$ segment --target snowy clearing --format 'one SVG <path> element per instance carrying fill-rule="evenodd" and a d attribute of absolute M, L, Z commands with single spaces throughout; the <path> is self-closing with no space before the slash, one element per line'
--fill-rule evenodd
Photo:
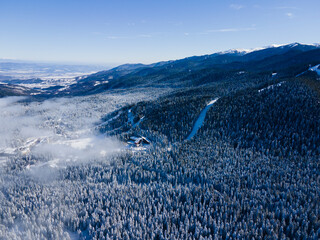
<path fill-rule="evenodd" d="M 202 110 L 198 118 L 195 123 L 193 128 L 191 132 L 187 138 L 186 140 L 189 140 L 195 136 L 197 132 L 201 127 L 203 124 L 207 112 L 210 108 L 219 98 L 216 98 L 209 102 L 206 107 Z"/>
<path fill-rule="evenodd" d="M 309 70 L 310 71 L 316 72 L 320 77 L 320 68 L 319 70 L 320 64 L 317 65 L 313 67 L 310 67 Z"/>
<path fill-rule="evenodd" d="M 298 77 L 302 75 L 308 71 L 316 72 L 320 77 L 320 68 L 319 70 L 320 64 L 319 64 L 317 65 L 316 65 L 312 67 L 310 65 L 309 69 L 295 76 Z"/>
<path fill-rule="evenodd" d="M 285 83 L 285 81 L 282 81 L 282 82 L 275 84 L 269 86 L 258 90 L 259 93 L 264 91 L 267 90 L 275 88 L 273 87 L 278 87 Z"/>
<path fill-rule="evenodd" d="M 128 111 L 128 123 L 131 123 L 131 125 L 134 125 L 134 117 L 132 113 L 132 111 L 130 108 Z"/>

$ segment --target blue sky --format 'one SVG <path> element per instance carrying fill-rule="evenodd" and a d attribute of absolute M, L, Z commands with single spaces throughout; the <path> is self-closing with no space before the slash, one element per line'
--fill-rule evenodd
<path fill-rule="evenodd" d="M 253 48 L 276 44 L 282 44 L 294 42 L 309 43 L 315 43 L 320 41 L 319 23 L 320 25 L 319 0 L 237 0 L 231 1 L 199 0 L 52 0 L 0 0 L 0 58 L 43 61 L 115 64 L 140 62 L 145 63 L 177 59 L 194 55 L 208 54 L 233 48 Z"/>

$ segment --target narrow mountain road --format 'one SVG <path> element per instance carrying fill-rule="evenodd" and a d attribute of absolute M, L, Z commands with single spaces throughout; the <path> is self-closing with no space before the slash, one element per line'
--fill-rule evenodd
<path fill-rule="evenodd" d="M 195 136 L 197 132 L 201 127 L 203 124 L 207 112 L 210 108 L 219 98 L 215 98 L 214 100 L 210 101 L 207 105 L 201 112 L 198 118 L 195 123 L 191 132 L 187 138 L 186 139 L 186 140 L 190 140 Z"/>

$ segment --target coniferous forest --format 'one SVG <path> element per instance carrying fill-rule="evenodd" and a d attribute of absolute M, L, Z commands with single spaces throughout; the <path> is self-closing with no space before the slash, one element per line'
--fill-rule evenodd
<path fill-rule="evenodd" d="M 0 239 L 320 239 L 320 84 L 317 65 L 320 61 L 319 48 L 297 44 L 257 51 L 245 54 L 235 53 L 216 54 L 148 65 L 126 65 L 87 76 L 65 89 L 49 89 L 38 93 L 36 89 L 21 90 L 15 85 L 1 85 L 0 115 L 0 135 Z"/>

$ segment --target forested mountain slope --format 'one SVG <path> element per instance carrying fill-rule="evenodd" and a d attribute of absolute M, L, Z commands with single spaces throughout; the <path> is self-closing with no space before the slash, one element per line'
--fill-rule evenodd
<path fill-rule="evenodd" d="M 149 65 L 126 65 L 110 70 L 91 75 L 57 94 L 53 91 L 54 98 L 34 102 L 30 100 L 18 105 L 11 100 L 7 105 L 3 102 L 2 118 L 10 123 L 6 127 L 13 130 L 9 138 L 5 134 L 7 129 L 0 129 L 5 137 L 0 143 L 0 238 L 7 239 L 302 239 L 320 239 L 320 81 L 316 66 L 320 63 L 319 49 L 315 46 L 291 44 L 248 53 L 236 51 Z M 132 137 L 148 139 L 151 144 L 129 143 Z M 196 124 L 198 129 L 189 137 Z"/>
<path fill-rule="evenodd" d="M 0 97 L 13 96 L 29 96 L 33 94 L 38 92 L 38 91 L 24 87 L 10 84 L 0 84 Z"/>
<path fill-rule="evenodd" d="M 79 80 L 76 84 L 72 85 L 67 89 L 58 93 L 62 95 L 78 95 L 98 93 L 104 91 L 112 89 L 124 89 L 136 87 L 156 86 L 159 87 L 173 87 L 178 88 L 190 86 L 197 86 L 214 82 L 227 78 L 236 78 L 244 72 L 251 74 L 259 74 L 276 72 L 280 75 L 287 76 L 294 76 L 301 72 L 306 70 L 310 64 L 315 65 L 320 62 L 320 48 L 316 45 L 302 45 L 297 43 L 278 47 L 272 47 L 247 53 L 235 51 L 228 52 L 196 57 L 192 57 L 184 59 L 148 65 L 137 64 L 135 65 L 124 65 L 110 70 L 97 73 Z"/>

